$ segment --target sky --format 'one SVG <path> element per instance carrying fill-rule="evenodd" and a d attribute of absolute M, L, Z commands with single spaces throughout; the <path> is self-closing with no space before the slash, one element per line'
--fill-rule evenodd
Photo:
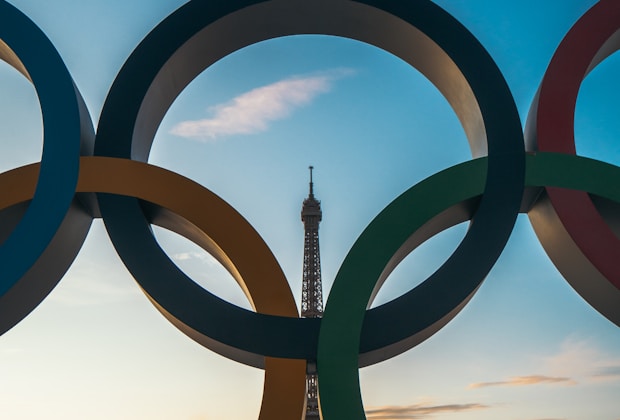
<path fill-rule="evenodd" d="M 359 234 L 381 210 L 406 189 L 438 171 L 471 158 L 464 132 L 446 101 L 432 85 L 413 68 L 388 53 L 354 40 L 316 35 L 280 38 L 247 47 L 217 62 L 193 81 L 173 104 L 159 127 L 149 162 L 184 175 L 204 185 L 236 208 L 259 232 L 281 264 L 299 305 L 303 248 L 303 226 L 300 220 L 301 204 L 308 191 L 308 165 L 314 165 L 315 195 L 322 201 L 323 219 L 320 228 L 321 255 L 325 298 L 344 257 Z M 406 353 L 360 371 L 363 399 L 368 419 L 397 419 L 620 420 L 620 329 L 590 307 L 562 278 L 541 248 L 525 215 L 520 216 L 506 249 L 474 298 L 453 321 L 425 342 Z M 14 419 L 257 419 L 262 389 L 262 371 L 227 360 L 193 342 L 164 319 L 144 297 L 114 251 L 100 220 L 96 220 L 78 257 L 57 287 L 26 319 L 0 337 L 0 417 Z M 60 53 L 86 101 L 95 125 L 109 88 L 128 55 L 157 23 L 186 2 L 179 0 L 51 0 L 9 0 L 43 29 Z M 590 0 L 511 1 L 477 0 L 437 0 L 438 4 L 462 22 L 487 48 L 508 82 L 523 122 L 551 56 L 569 27 L 596 1 Z M 614 96 L 620 89 L 618 78 L 619 56 L 613 55 L 592 72 L 581 87 L 575 125 L 578 154 L 620 165 L 620 121 Z M 0 62 L 0 172 L 41 160 L 41 117 L 34 88 L 13 69 Z M 199 284 L 239 306 L 250 308 L 238 286 L 216 261 L 190 241 L 156 227 L 155 235 L 174 261 Z M 409 255 L 389 277 L 374 304 L 385 303 L 420 283 L 446 260 L 466 231 L 463 223 L 436 236 Z"/>

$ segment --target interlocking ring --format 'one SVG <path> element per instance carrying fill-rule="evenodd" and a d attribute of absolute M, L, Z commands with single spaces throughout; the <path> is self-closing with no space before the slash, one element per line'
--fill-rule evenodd
<path fill-rule="evenodd" d="M 600 200 L 595 204 L 587 192 L 554 188 L 549 186 L 545 188 L 547 196 L 529 214 L 530 220 L 542 245 L 558 269 L 576 291 L 600 312 L 616 324 L 620 326 L 620 311 L 617 306 L 620 295 L 620 240 L 596 207 L 610 208 L 611 203 Z M 526 129 L 528 149 L 535 151 L 575 154 L 574 129 L 574 114 L 578 91 L 586 75 L 607 57 L 620 48 L 620 39 L 617 34 L 620 27 L 620 2 L 604 0 L 597 3 L 574 25 L 558 47 L 550 63 L 530 112 Z M 615 207 L 610 214 L 617 213 Z"/>
<path fill-rule="evenodd" d="M 527 131 L 530 150 L 540 150 L 526 156 L 520 120 L 511 94 L 496 64 L 471 33 L 441 8 L 428 1 L 404 2 L 397 0 L 239 0 L 190 1 L 158 25 L 132 53 L 115 80 L 104 105 L 91 157 L 92 126 L 83 103 L 55 49 L 33 23 L 11 6 L 0 0 L 0 56 L 32 80 L 39 94 L 44 120 L 44 150 L 42 162 L 0 174 L 0 220 L 11 231 L 0 249 L 0 262 L 5 262 L 0 284 L 0 334 L 29 314 L 61 278 L 76 255 L 94 217 L 102 217 L 116 250 L 148 298 L 167 319 L 197 342 L 229 358 L 267 370 L 260 419 L 300 419 L 305 405 L 305 360 L 317 360 L 322 414 L 325 419 L 365 419 L 359 388 L 358 367 L 382 361 L 415 346 L 443 327 L 468 303 L 504 248 L 519 212 L 528 212 L 543 245 L 570 283 L 599 311 L 620 326 L 620 285 L 608 260 L 578 231 L 565 200 L 578 202 L 579 212 L 589 207 L 585 192 L 619 203 L 620 172 L 616 166 L 574 156 L 574 147 L 565 144 L 572 134 L 572 111 L 578 87 L 587 72 L 616 48 L 614 34 L 620 26 L 620 7 L 612 0 L 602 0 L 573 27 L 554 56 L 533 107 Z M 232 207 L 205 188 L 177 174 L 145 163 L 157 128 L 176 96 L 202 71 L 231 52 L 262 40 L 296 34 L 320 34 L 341 36 L 372 44 L 396 55 L 422 72 L 445 95 L 465 129 L 474 159 L 431 176 L 395 199 L 365 229 L 343 262 L 329 296 L 323 319 L 300 319 L 289 286 L 274 256 L 255 230 Z M 185 236 L 213 255 L 241 285 L 256 312 L 240 309 L 201 288 L 177 268 L 153 238 L 149 224 L 157 224 Z M 389 274 L 409 252 L 440 231 L 466 220 L 473 221 L 464 239 L 447 261 L 428 279 L 404 295 L 375 309 L 366 309 Z M 42 232 L 23 261 L 6 259 L 25 247 L 24 231 L 39 226 Z M 562 126 L 562 136 L 553 139 L 549 126 Z M 581 276 L 595 272 L 599 276 L 586 285 Z M 608 229 L 603 219 L 592 224 L 597 229 Z M 558 247 L 553 237 L 572 238 Z M 570 265 L 565 260 L 577 254 L 582 258 Z M 568 195 L 565 190 L 584 191 L 582 196 Z M 50 198 L 50 184 L 61 198 Z M 559 93 L 558 83 L 572 87 Z M 551 112 L 561 103 L 563 114 Z"/>
<path fill-rule="evenodd" d="M 62 60 L 51 43 L 36 25 L 18 10 L 3 0 L 0 4 L 0 57 L 31 81 L 38 95 L 43 121 L 43 150 L 41 160 L 41 175 L 32 181 L 37 185 L 28 206 L 14 207 L 2 213 L 3 227 L 0 238 L 3 242 L 0 251 L 0 334 L 5 332 L 30 312 L 52 289 L 73 260 L 72 252 L 76 255 L 90 227 L 90 218 L 86 217 L 74 199 L 78 175 L 79 155 L 92 153 L 94 132 L 88 112 Z"/>

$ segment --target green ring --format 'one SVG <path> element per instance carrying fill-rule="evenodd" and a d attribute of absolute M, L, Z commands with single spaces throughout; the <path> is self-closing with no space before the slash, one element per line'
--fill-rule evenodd
<path fill-rule="evenodd" d="M 335 305 L 327 318 L 321 321 L 326 324 L 334 319 L 348 323 L 353 334 L 365 322 L 368 312 L 359 308 L 364 308 L 370 299 L 374 284 L 395 251 L 399 249 L 404 241 L 437 215 L 464 202 L 480 198 L 484 192 L 488 158 L 484 157 L 459 164 L 436 174 L 415 185 L 396 199 L 375 218 L 358 239 L 345 259 L 336 279 L 354 279 L 357 287 L 349 289 L 349 305 Z M 604 162 L 578 156 L 554 153 L 539 153 L 526 156 L 525 188 L 541 188 L 549 186 L 584 191 L 620 203 L 620 168 Z M 344 385 L 337 389 L 329 388 L 329 398 L 339 401 L 339 411 L 329 411 L 329 416 L 351 419 L 348 402 L 359 400 L 359 385 L 357 373 L 358 354 L 345 344 L 351 337 L 322 335 L 319 342 L 319 384 L 337 382 Z M 423 316 L 427 308 L 410 308 L 417 315 Z M 406 212 L 412 208 L 420 209 L 417 213 Z M 343 372 L 347 372 L 348 377 L 342 378 Z M 360 339 L 358 334 L 352 339 Z M 424 202 L 425 206 L 415 205 Z"/>

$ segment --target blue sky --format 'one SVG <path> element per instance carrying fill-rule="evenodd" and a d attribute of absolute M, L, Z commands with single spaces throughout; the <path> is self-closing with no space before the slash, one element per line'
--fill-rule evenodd
<path fill-rule="evenodd" d="M 346 253 L 362 230 L 382 208 L 411 185 L 442 169 L 471 158 L 463 130 L 444 98 L 414 69 L 389 54 L 356 41 L 324 36 L 294 36 L 260 43 L 230 55 L 202 73 L 174 103 L 160 126 L 149 162 L 178 172 L 206 186 L 234 206 L 261 234 L 280 262 L 297 299 L 300 295 L 303 231 L 299 211 L 307 191 L 308 165 L 315 166 L 315 193 L 322 202 L 323 218 L 320 232 L 325 296 Z M 363 396 L 369 419 L 401 419 L 620 420 L 620 330 L 586 304 L 565 282 L 544 253 L 525 216 L 520 216 L 509 244 L 477 295 L 455 320 L 421 345 L 398 357 L 360 371 Z M 201 347 L 174 328 L 146 300 L 114 252 L 100 221 L 96 221 L 78 258 L 61 283 L 31 315 L 0 338 L 0 415 L 13 419 L 249 419 L 258 416 L 263 372 L 224 359 Z M 125 59 L 150 29 L 183 3 L 179 0 L 138 1 L 10 0 L 44 30 L 59 51 L 84 97 L 96 125 L 107 91 Z M 459 19 L 489 50 L 510 86 L 523 121 L 554 49 L 577 18 L 596 2 L 591 0 L 535 1 L 443 0 L 435 2 Z M 620 127 L 614 95 L 619 89 L 617 56 L 612 56 L 591 73 L 581 89 L 576 116 L 577 149 L 582 154 L 620 165 Z M 0 62 L 0 169 L 4 171 L 40 159 L 41 118 L 33 88 L 17 72 Z M 389 278 L 375 303 L 387 302 L 420 282 L 447 258 L 467 229 L 461 224 L 433 238 L 406 258 Z M 230 276 L 202 250 L 174 234 L 156 228 L 157 237 L 176 262 L 200 284 L 236 304 L 247 307 L 243 295 Z"/>

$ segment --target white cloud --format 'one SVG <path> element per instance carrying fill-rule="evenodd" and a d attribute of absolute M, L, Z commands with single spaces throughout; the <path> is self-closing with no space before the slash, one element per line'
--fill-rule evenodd
<path fill-rule="evenodd" d="M 598 347 L 592 341 L 588 340 L 571 337 L 564 341 L 559 352 L 545 360 L 548 370 L 556 374 L 568 374 L 574 377 L 578 377 L 587 382 L 605 380 L 607 381 L 612 380 L 616 381 L 620 380 L 620 358 L 616 355 L 609 354 Z"/>
<path fill-rule="evenodd" d="M 126 284 L 120 284 L 116 282 L 112 284 L 98 274 L 76 275 L 71 275 L 66 277 L 48 298 L 64 305 L 75 306 L 86 306 L 106 304 L 114 302 L 121 302 L 136 298 L 140 298 L 141 294 L 140 290 L 128 276 Z M 85 270 L 81 272 L 90 272 L 90 270 Z"/>
<path fill-rule="evenodd" d="M 489 382 L 485 382 L 473 383 L 468 386 L 468 388 L 477 388 L 497 386 L 522 386 L 544 384 L 553 384 L 574 385 L 577 383 L 569 377 L 553 377 L 542 375 L 528 375 L 526 376 L 522 376 L 512 377 L 506 380 Z"/>
<path fill-rule="evenodd" d="M 604 381 L 620 381 L 620 358 L 607 354 L 592 342 L 587 340 L 570 337 L 563 342 L 559 351 L 555 354 L 541 359 L 540 368 L 546 374 L 539 374 L 516 376 L 506 379 L 495 381 L 473 383 L 468 385 L 469 389 L 499 386 L 524 386 L 545 384 L 550 385 L 562 385 L 560 386 L 583 384 Z"/>
<path fill-rule="evenodd" d="M 195 258 L 200 259 L 204 258 L 202 254 L 197 252 L 181 252 L 183 253 L 178 253 L 173 255 L 173 259 L 179 261 L 184 261 L 193 259 Z"/>
<path fill-rule="evenodd" d="M 172 256 L 173 260 L 180 262 L 183 261 L 199 261 L 206 264 L 210 266 L 216 266 L 220 264 L 217 261 L 213 256 L 208 253 L 203 252 L 190 251 L 192 252 L 185 252 L 177 253 Z"/>
<path fill-rule="evenodd" d="M 488 409 L 489 406 L 477 403 L 469 403 L 465 404 L 456 404 L 434 405 L 416 404 L 405 406 L 393 406 L 377 407 L 366 410 L 367 419 L 377 420 L 414 419 L 425 419 L 433 417 L 437 414 L 455 413 L 469 411 Z"/>
<path fill-rule="evenodd" d="M 0 349 L 0 353 L 4 355 L 4 356 L 8 356 L 17 355 L 25 353 L 25 351 L 23 348 L 13 347 L 7 347 L 9 348 L 4 348 Z"/>
<path fill-rule="evenodd" d="M 199 120 L 181 122 L 172 128 L 171 133 L 178 136 L 203 141 L 211 141 L 226 136 L 238 134 L 250 134 L 264 131 L 268 129 L 271 122 L 283 119 L 289 116 L 295 109 L 311 103 L 318 95 L 328 93 L 332 88 L 334 80 L 354 74 L 352 69 L 339 69 L 310 76 L 295 76 L 265 86 L 259 87 L 235 97 L 229 102 L 217 105 L 209 109 L 211 117 Z"/>

